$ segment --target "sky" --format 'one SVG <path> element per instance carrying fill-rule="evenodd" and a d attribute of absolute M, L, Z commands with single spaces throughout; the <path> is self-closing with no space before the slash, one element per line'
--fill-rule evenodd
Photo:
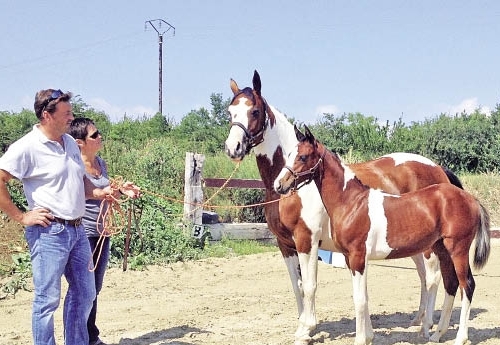
<path fill-rule="evenodd" d="M 210 96 L 217 92 L 226 99 L 232 96 L 229 84 L 231 77 L 241 88 L 252 85 L 253 71 L 258 70 L 262 81 L 262 94 L 267 101 L 289 117 L 305 123 L 316 123 L 324 112 L 338 115 L 357 112 L 375 117 L 381 122 L 402 120 L 407 124 L 433 118 L 442 113 L 452 114 L 479 109 L 490 113 L 500 101 L 500 1 L 414 1 L 258 0 L 248 1 L 142 0 L 30 1 L 2 1 L 0 9 L 0 111 L 20 112 L 23 108 L 32 109 L 37 90 L 49 88 L 71 91 L 94 109 L 104 111 L 114 122 L 126 115 L 131 118 L 154 115 L 159 109 L 159 34 L 163 36 L 162 53 L 162 113 L 177 123 L 189 112 L 204 107 L 211 110 Z M 159 19 L 173 26 L 159 26 Z M 148 20 L 158 28 L 158 34 Z"/>

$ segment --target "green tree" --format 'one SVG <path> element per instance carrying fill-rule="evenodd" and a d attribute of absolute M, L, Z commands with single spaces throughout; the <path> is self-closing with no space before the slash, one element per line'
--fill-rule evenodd
<path fill-rule="evenodd" d="M 11 144 L 18 139 L 31 130 L 34 125 L 39 122 L 35 115 L 34 111 L 24 109 L 18 114 L 12 112 L 0 111 L 0 147 L 2 154 L 6 151 L 10 144 Z"/>

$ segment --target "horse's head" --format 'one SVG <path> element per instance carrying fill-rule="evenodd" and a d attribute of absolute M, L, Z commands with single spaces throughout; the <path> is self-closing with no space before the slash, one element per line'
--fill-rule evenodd
<path fill-rule="evenodd" d="M 306 125 L 305 128 L 305 135 L 294 125 L 296 137 L 298 141 L 295 151 L 290 152 L 286 160 L 285 166 L 275 180 L 274 187 L 278 193 L 285 194 L 291 189 L 298 189 L 303 185 L 311 182 L 317 172 L 318 168 L 324 157 L 326 149 L 322 155 L 318 151 L 318 143 Z"/>
<path fill-rule="evenodd" d="M 269 123 L 268 106 L 261 94 L 261 82 L 259 74 L 255 70 L 253 78 L 253 89 L 247 87 L 241 90 L 233 79 L 230 80 L 230 86 L 234 96 L 228 108 L 231 118 L 231 128 L 227 139 L 225 143 L 226 152 L 232 160 L 240 161 L 249 153 L 251 149 L 261 143 L 264 139 L 264 133 Z"/>

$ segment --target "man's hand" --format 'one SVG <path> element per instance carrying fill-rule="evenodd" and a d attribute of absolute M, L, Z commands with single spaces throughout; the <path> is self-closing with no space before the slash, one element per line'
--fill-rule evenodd
<path fill-rule="evenodd" d="M 47 227 L 53 221 L 54 217 L 50 211 L 50 210 L 43 208 L 38 208 L 24 213 L 21 220 L 21 224 L 25 226 L 38 225 L 42 225 L 40 226 Z"/>

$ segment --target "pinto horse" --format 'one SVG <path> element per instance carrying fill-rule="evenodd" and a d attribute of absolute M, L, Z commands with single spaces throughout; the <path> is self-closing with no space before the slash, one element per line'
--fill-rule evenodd
<path fill-rule="evenodd" d="M 328 217 L 315 184 L 311 183 L 305 185 L 292 196 L 275 203 L 265 205 L 265 213 L 269 228 L 274 234 L 288 270 L 296 298 L 299 317 L 299 324 L 295 334 L 295 344 L 307 344 L 310 339 L 310 332 L 316 327 L 315 298 L 317 280 L 318 248 L 336 252 L 340 252 L 330 235 Z M 227 153 L 234 161 L 241 161 L 253 148 L 261 177 L 266 187 L 265 196 L 267 201 L 279 199 L 280 195 L 273 189 L 273 182 L 285 165 L 285 158 L 295 149 L 297 142 L 293 127 L 284 115 L 275 108 L 267 103 L 261 93 L 261 79 L 256 70 L 253 77 L 253 88 L 247 87 L 240 89 L 235 81 L 231 79 L 230 86 L 234 96 L 228 109 L 231 116 L 231 129 L 225 144 Z M 413 154 L 395 153 L 374 160 L 349 166 L 365 184 L 395 194 L 400 194 L 419 189 L 435 183 L 452 183 L 462 187 L 457 177 L 425 157 Z M 413 256 L 421 283 L 421 292 L 420 305 L 412 324 L 422 324 L 421 331 L 426 338 L 433 323 L 432 318 L 438 286 L 440 279 L 439 265 L 433 254 L 428 261 L 421 253 Z"/>
<path fill-rule="evenodd" d="M 468 323 L 471 301 L 476 287 L 469 263 L 469 252 L 475 237 L 474 267 L 480 269 L 486 264 L 490 250 L 490 226 L 488 213 L 478 200 L 463 190 L 448 183 L 437 184 L 401 195 L 390 194 L 364 185 L 350 168 L 335 154 L 330 152 L 314 138 L 306 126 L 305 136 L 295 127 L 298 143 L 295 150 L 287 157 L 286 165 L 275 181 L 275 189 L 282 194 L 286 194 L 295 186 L 313 179 L 318 189 L 330 219 L 330 234 L 339 249 L 344 255 L 353 279 L 353 295 L 356 319 L 356 330 L 355 345 L 370 345 L 374 335 L 368 310 L 367 281 L 367 260 L 379 260 L 408 257 L 431 249 L 438 256 L 446 294 L 439 324 L 431 339 L 437 342 L 448 329 L 455 295 L 459 286 L 462 296 L 460 320 L 455 345 L 464 345 L 468 338 Z"/>

